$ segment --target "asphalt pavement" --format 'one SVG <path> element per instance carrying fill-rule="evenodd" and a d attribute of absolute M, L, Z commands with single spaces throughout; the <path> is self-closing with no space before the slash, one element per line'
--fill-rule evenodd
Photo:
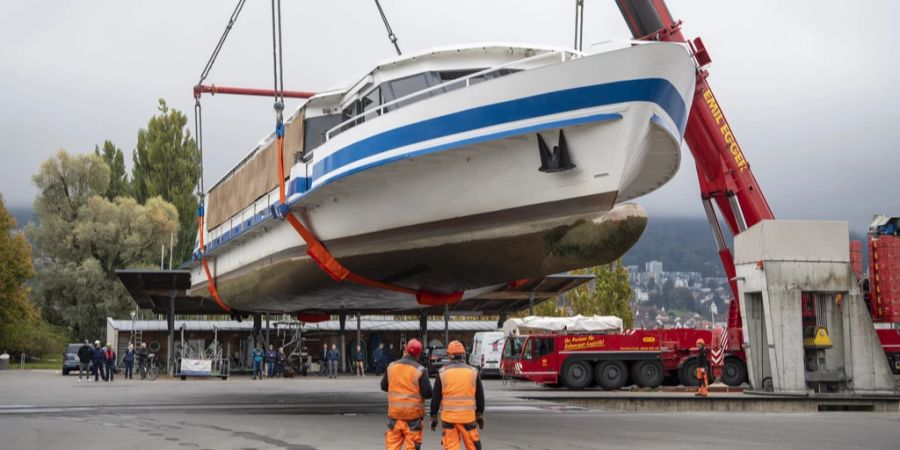
<path fill-rule="evenodd" d="M 380 392 L 377 377 L 306 378 L 253 381 L 246 378 L 186 380 L 161 379 L 154 381 L 120 380 L 110 383 L 77 382 L 77 376 L 64 377 L 51 371 L 0 371 L 0 448 L 46 450 L 79 448 L 104 449 L 382 449 L 386 410 L 384 394 Z M 495 379 L 484 382 L 487 393 L 486 426 L 481 435 L 485 449 L 753 449 L 760 448 L 801 449 L 900 448 L 900 413 L 692 413 L 628 412 L 583 408 L 530 398 L 544 390 L 528 384 L 506 385 Z M 426 430 L 423 449 L 440 449 L 438 434 Z"/>

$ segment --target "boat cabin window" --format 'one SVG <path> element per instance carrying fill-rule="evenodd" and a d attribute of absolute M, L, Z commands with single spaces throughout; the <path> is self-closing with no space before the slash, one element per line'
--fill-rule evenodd
<path fill-rule="evenodd" d="M 423 73 L 389 81 L 382 84 L 384 91 L 383 99 L 385 103 L 398 99 L 419 91 L 426 89 L 431 86 L 438 84 L 436 79 L 432 80 L 431 73 Z M 413 102 L 416 99 L 409 99 L 409 101 L 388 107 L 388 111 L 392 110 Z"/>
<path fill-rule="evenodd" d="M 552 338 L 540 338 L 535 340 L 535 347 L 536 351 L 535 353 L 535 357 L 539 357 L 544 356 L 553 352 L 553 344 L 554 342 Z"/>
<path fill-rule="evenodd" d="M 304 127 L 303 150 L 304 155 L 308 154 L 313 150 L 325 142 L 325 133 L 331 128 L 337 125 L 342 121 L 342 114 L 332 114 L 307 118 L 304 121 Z"/>
<path fill-rule="evenodd" d="M 364 97 L 362 99 L 361 103 L 362 111 L 366 112 L 378 107 L 382 104 L 381 97 L 381 88 L 377 87 Z"/>
<path fill-rule="evenodd" d="M 375 117 L 371 115 L 365 116 L 360 115 L 384 104 L 450 81 L 466 77 L 474 73 L 484 70 L 483 68 L 423 73 L 384 82 L 364 96 L 354 101 L 342 110 L 341 123 L 356 117 L 356 119 L 341 126 L 340 131 L 344 131 Z M 386 113 L 430 97 L 455 90 L 467 86 L 463 81 L 443 88 L 434 90 L 420 96 L 415 96 L 385 108 L 383 112 Z M 519 71 L 518 69 L 500 69 L 471 79 L 469 84 L 475 84 L 482 81 L 496 78 Z"/>

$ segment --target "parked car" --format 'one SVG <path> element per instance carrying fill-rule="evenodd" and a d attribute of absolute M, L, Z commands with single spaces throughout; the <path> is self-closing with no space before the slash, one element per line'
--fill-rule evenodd
<path fill-rule="evenodd" d="M 489 375 L 496 376 L 500 376 L 500 363 L 504 342 L 504 333 L 501 331 L 493 332 L 477 332 L 474 336 L 472 350 L 469 359 L 469 365 L 478 368 L 482 376 Z"/>
<path fill-rule="evenodd" d="M 428 347 L 426 350 L 426 366 L 429 376 L 436 376 L 440 369 L 449 362 L 449 356 L 445 347 Z"/>
<path fill-rule="evenodd" d="M 79 343 L 69 343 L 63 355 L 62 375 L 68 375 L 70 371 L 78 371 L 79 365 L 78 351 L 83 344 Z"/>

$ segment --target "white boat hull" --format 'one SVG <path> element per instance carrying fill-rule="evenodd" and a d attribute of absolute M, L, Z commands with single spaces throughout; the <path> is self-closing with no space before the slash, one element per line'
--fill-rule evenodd
<path fill-rule="evenodd" d="M 683 48 L 661 44 L 636 47 L 524 71 L 412 104 L 340 133 L 317 149 L 313 161 L 292 167 L 289 203 L 295 213 L 347 267 L 373 279 L 436 292 L 467 290 L 609 262 L 621 256 L 639 237 L 647 218 L 639 207 L 625 206 L 607 219 L 602 219 L 616 204 L 654 190 L 674 176 L 680 162 L 680 144 L 693 87 L 693 65 Z M 270 219 L 234 242 L 208 251 L 222 299 L 239 310 L 303 311 L 326 310 L 340 302 L 342 307 L 359 309 L 408 308 L 413 297 L 333 283 L 305 254 L 305 245 L 290 225 Z M 551 148 L 556 144 L 563 129 L 575 169 L 550 174 L 539 171 L 538 132 Z M 193 295 L 205 295 L 206 277 L 199 265 L 192 271 Z M 568 239 L 580 242 L 561 251 L 559 243 Z"/>

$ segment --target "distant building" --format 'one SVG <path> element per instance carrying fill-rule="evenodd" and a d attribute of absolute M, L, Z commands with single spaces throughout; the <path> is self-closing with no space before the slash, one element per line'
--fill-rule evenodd
<path fill-rule="evenodd" d="M 663 263 L 660 261 L 654 261 L 656 260 L 645 263 L 645 271 L 650 273 L 659 274 L 663 273 Z"/>

